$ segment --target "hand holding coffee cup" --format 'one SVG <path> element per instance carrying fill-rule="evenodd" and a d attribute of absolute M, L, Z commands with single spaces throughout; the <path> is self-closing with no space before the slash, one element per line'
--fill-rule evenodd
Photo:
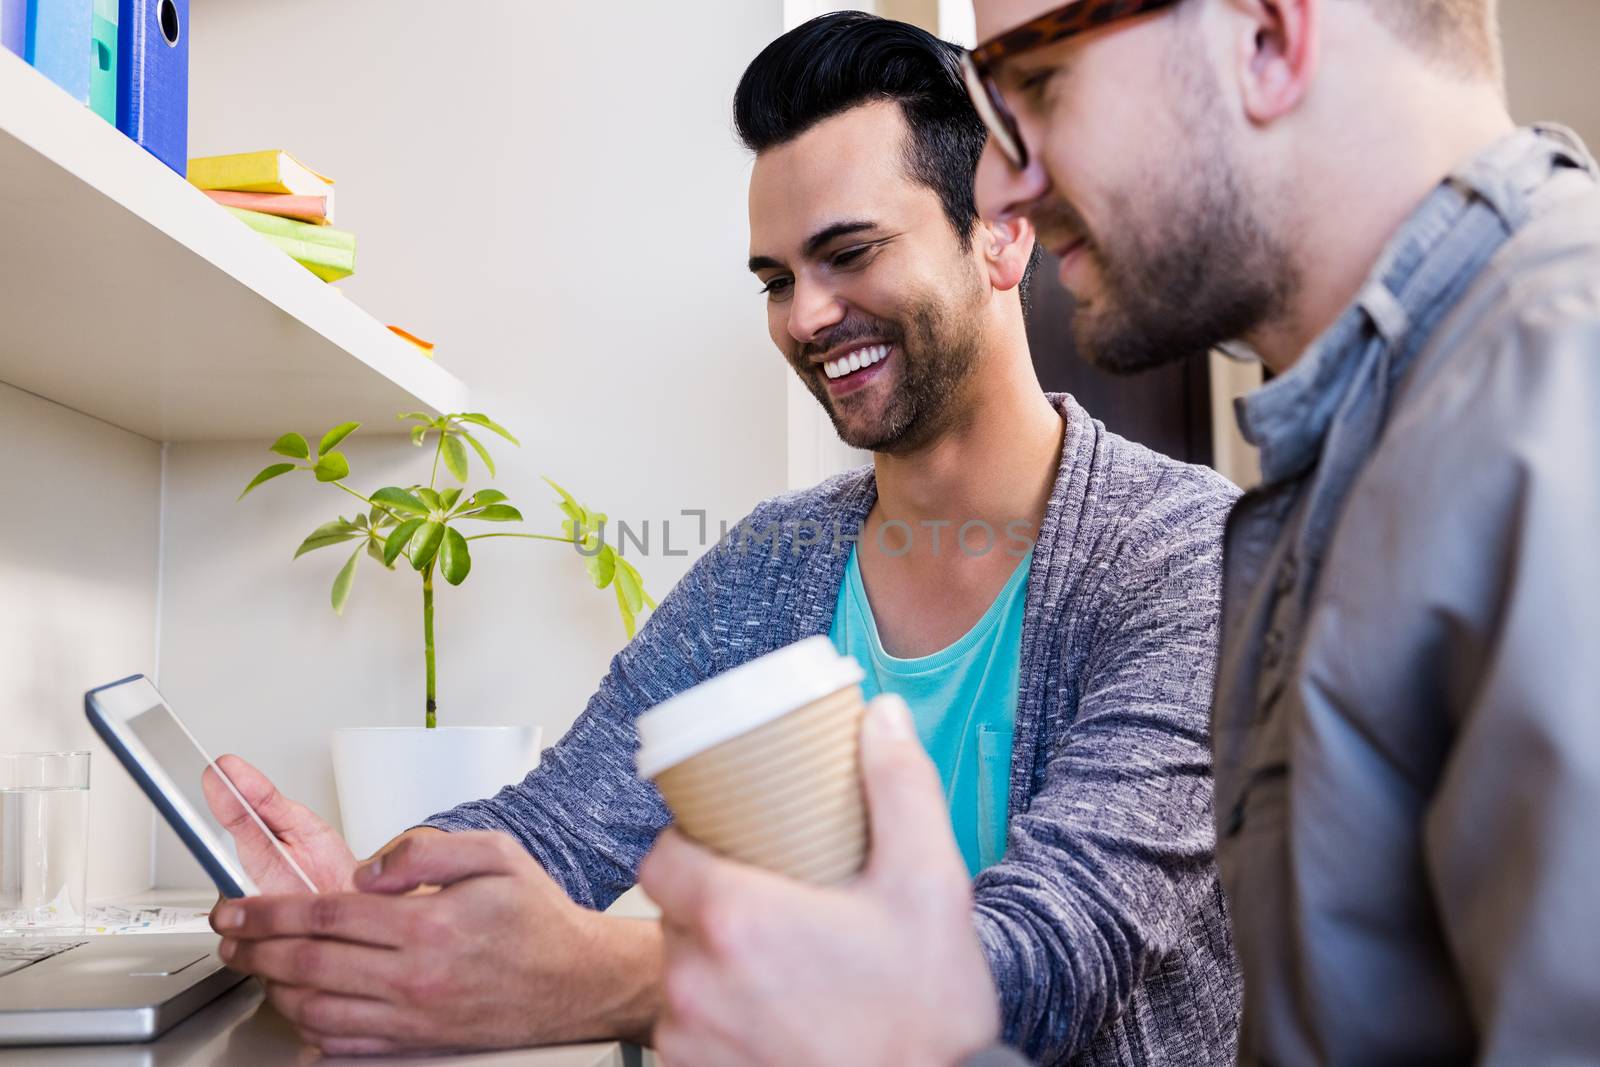
<path fill-rule="evenodd" d="M 864 672 L 856 661 L 837 652 L 827 638 L 818 636 L 796 643 L 717 676 L 657 706 L 637 720 L 642 745 L 636 760 L 640 776 L 656 783 L 684 834 L 729 858 L 817 885 L 840 884 L 860 872 L 867 853 L 867 821 L 859 770 L 859 739 L 865 704 L 860 687 Z"/>

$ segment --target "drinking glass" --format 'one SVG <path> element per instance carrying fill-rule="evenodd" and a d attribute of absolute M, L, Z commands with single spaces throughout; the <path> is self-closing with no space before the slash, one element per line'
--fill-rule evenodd
<path fill-rule="evenodd" d="M 87 836 L 90 752 L 0 753 L 0 936 L 39 934 L 57 935 L 83 931 L 86 915 Z"/>

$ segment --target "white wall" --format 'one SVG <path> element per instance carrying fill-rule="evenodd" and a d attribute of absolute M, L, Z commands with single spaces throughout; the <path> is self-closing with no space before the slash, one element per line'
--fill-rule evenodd
<path fill-rule="evenodd" d="M 161 446 L 7 385 L 0 385 L 0 422 L 10 446 L 0 467 L 0 499 L 7 501 L 7 520 L 0 524 L 0 751 L 91 750 L 89 892 L 96 897 L 134 892 L 148 887 L 152 810 L 83 717 L 83 693 L 90 688 L 133 673 L 155 672 Z"/>
<path fill-rule="evenodd" d="M 1591 149 L 1600 151 L 1600 77 L 1595 74 L 1595 47 L 1600 41 L 1600 4 L 1592 0 L 1504 0 L 1500 9 L 1508 93 L 1514 116 L 1521 122 L 1556 121 L 1572 127 L 1587 140 Z"/>
<path fill-rule="evenodd" d="M 746 63 L 781 30 L 782 0 L 711 0 L 565 5 L 488 0 L 446 6 L 414 0 L 205 0 L 192 11 L 191 144 L 193 155 L 281 146 L 338 179 L 338 223 L 359 235 L 358 274 L 340 287 L 369 312 L 438 343 L 438 359 L 473 388 L 475 404 L 519 433 L 523 448 L 489 442 L 500 465 L 499 487 L 550 533 L 558 517 L 538 476 L 546 472 L 613 516 L 652 520 L 654 556 L 636 561 L 656 595 L 667 591 L 701 549 L 671 559 L 660 555 L 660 521 L 692 507 L 731 521 L 785 485 L 785 365 L 766 337 L 763 305 L 747 273 L 746 156 L 731 133 L 731 94 Z M 270 458 L 261 446 L 172 446 L 168 474 L 168 572 L 163 619 L 162 688 L 211 745 L 255 757 L 288 790 L 328 816 L 336 812 L 326 740 L 335 725 L 421 724 L 420 586 L 365 562 L 343 619 L 328 610 L 327 588 L 343 559 L 334 548 L 289 562 L 300 537 L 344 508 L 339 494 L 321 485 L 274 483 L 236 505 L 238 488 Z M 612 594 L 588 586 L 579 559 L 557 545 L 502 540 L 474 543 L 475 571 L 464 586 L 437 594 L 441 724 L 541 723 L 551 741 L 570 725 L 623 640 Z M 349 449 L 358 487 L 427 477 L 409 444 L 359 440 Z M 163 847 L 159 882 L 193 880 L 188 858 Z M 677 518 L 673 548 L 689 543 L 693 522 Z"/>

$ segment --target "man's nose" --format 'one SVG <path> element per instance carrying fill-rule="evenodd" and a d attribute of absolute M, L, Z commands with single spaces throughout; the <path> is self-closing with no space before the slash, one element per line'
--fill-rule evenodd
<path fill-rule="evenodd" d="M 1042 198 L 1051 186 L 1038 152 L 1030 150 L 1028 166 L 1020 171 L 1011 166 L 991 135 L 980 158 L 975 181 L 976 202 L 980 217 L 991 222 L 1003 221 L 1026 214 L 1028 206 Z"/>
<path fill-rule="evenodd" d="M 844 317 L 843 303 L 831 288 L 797 279 L 794 284 L 794 290 L 790 304 L 787 327 L 792 338 L 802 344 L 809 344 L 822 332 L 838 324 Z"/>

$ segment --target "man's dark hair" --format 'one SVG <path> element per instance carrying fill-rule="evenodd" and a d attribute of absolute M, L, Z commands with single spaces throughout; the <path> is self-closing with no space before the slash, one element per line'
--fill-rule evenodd
<path fill-rule="evenodd" d="M 973 185 L 988 133 L 965 91 L 960 69 L 961 49 L 915 26 L 852 10 L 821 15 L 782 35 L 766 47 L 747 68 L 734 95 L 734 119 L 739 138 L 755 154 L 792 141 L 821 122 L 860 105 L 886 99 L 898 103 L 908 128 L 905 163 L 911 176 L 937 194 L 945 214 L 965 250 L 969 250 L 978 216 Z M 1039 258 L 1037 248 L 1019 289 L 1026 311 L 1031 277 Z"/>

